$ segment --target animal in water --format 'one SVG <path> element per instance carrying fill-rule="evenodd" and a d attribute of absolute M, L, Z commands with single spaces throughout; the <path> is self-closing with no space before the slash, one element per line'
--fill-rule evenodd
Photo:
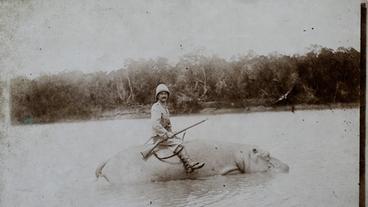
<path fill-rule="evenodd" d="M 204 167 L 190 174 L 186 173 L 179 159 L 175 156 L 169 159 L 160 160 L 153 156 L 147 160 L 143 160 L 140 153 L 143 149 L 143 146 L 134 147 L 123 150 L 98 166 L 95 173 L 97 178 L 103 178 L 111 183 L 131 183 L 163 181 L 185 179 L 193 179 L 206 177 L 216 175 L 223 175 L 245 173 L 251 173 L 275 171 L 280 172 L 289 172 L 289 166 L 281 161 L 271 156 L 269 152 L 263 150 L 256 146 L 242 144 L 230 143 L 210 140 L 194 140 L 185 143 L 186 149 L 193 159 L 205 162 Z"/>

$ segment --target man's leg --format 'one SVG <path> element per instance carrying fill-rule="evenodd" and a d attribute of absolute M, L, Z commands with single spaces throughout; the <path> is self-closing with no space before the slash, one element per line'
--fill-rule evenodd
<path fill-rule="evenodd" d="M 191 159 L 185 149 L 183 145 L 182 144 L 178 144 L 174 151 L 174 152 L 182 162 L 187 173 L 192 173 L 194 170 L 202 168 L 205 164 L 204 162 L 196 162 L 192 160 Z"/>

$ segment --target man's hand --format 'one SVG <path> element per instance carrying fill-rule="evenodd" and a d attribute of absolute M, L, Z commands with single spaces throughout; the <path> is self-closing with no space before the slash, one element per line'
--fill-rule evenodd
<path fill-rule="evenodd" d="M 172 138 L 173 137 L 175 133 L 173 132 L 168 131 L 166 134 L 167 138 Z"/>

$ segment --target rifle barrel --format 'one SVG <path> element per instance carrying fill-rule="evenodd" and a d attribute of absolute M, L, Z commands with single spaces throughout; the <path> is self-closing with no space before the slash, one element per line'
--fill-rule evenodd
<path fill-rule="evenodd" d="M 187 130 L 200 124 L 208 120 L 209 119 L 205 119 L 201 121 L 196 123 L 181 130 L 177 132 L 173 135 L 173 137 Z"/>

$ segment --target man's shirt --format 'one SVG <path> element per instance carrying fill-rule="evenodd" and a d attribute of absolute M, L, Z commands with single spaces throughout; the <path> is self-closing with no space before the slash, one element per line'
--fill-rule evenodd
<path fill-rule="evenodd" d="M 161 101 L 157 101 L 156 103 L 152 105 L 151 110 L 152 133 L 153 138 L 154 137 L 157 136 L 163 137 L 161 136 L 165 136 L 168 131 L 172 132 L 170 118 L 170 114 L 168 109 L 167 106 L 164 105 L 159 102 Z"/>

